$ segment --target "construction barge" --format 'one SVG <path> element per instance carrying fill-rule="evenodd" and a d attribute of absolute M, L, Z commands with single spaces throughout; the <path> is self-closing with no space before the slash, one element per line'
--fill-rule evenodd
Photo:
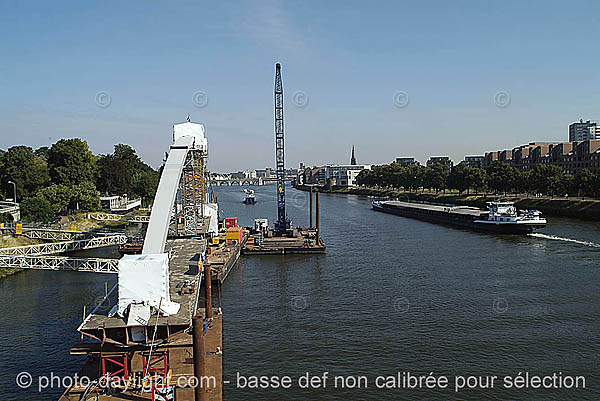
<path fill-rule="evenodd" d="M 462 227 L 470 229 L 507 234 L 527 234 L 546 226 L 547 222 L 538 210 L 517 210 L 513 202 L 488 202 L 488 211 L 473 207 L 467 206 L 439 205 L 398 201 L 388 201 L 374 200 L 371 205 L 373 210 L 426 221 Z"/>
<path fill-rule="evenodd" d="M 249 239 L 243 248 L 242 255 L 274 255 L 297 254 L 326 254 L 326 247 L 317 230 L 304 227 L 298 227 L 292 230 L 292 234 L 288 237 L 282 236 L 273 236 L 272 232 L 268 232 L 266 236 L 261 232 L 254 232 L 249 235 Z"/>

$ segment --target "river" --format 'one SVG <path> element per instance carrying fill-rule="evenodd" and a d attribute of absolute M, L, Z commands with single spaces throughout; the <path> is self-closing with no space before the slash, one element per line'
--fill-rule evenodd
<path fill-rule="evenodd" d="M 225 400 L 348 400 L 515 399 L 600 399 L 597 367 L 600 363 L 600 226 L 596 223 L 549 217 L 549 225 L 537 236 L 504 236 L 468 231 L 371 211 L 368 199 L 356 196 L 321 194 L 321 227 L 328 254 L 311 256 L 263 256 L 243 257 L 216 295 L 224 310 L 224 350 Z M 0 281 L 1 324 L 0 339 L 0 395 L 3 400 L 48 400 L 61 391 L 19 390 L 14 377 L 23 370 L 36 375 L 73 374 L 84 361 L 68 355 L 69 347 L 79 340 L 75 330 L 81 320 L 82 306 L 104 296 L 104 281 L 114 282 L 115 277 L 85 273 L 28 271 Z M 267 217 L 271 224 L 276 212 L 274 186 L 256 187 L 257 205 L 242 205 L 243 194 L 241 187 L 221 187 L 216 189 L 223 216 L 238 216 L 240 225 L 252 225 L 254 218 Z M 534 375 L 585 376 L 587 389 L 505 389 L 503 377 L 527 373 Z M 397 376 L 398 372 L 449 378 L 447 389 L 376 389 L 377 376 Z M 238 375 L 291 376 L 295 382 L 291 389 L 237 389 Z M 287 208 L 294 224 L 308 224 L 308 194 L 288 188 Z M 454 389 L 455 376 L 496 376 L 494 388 Z M 300 389 L 296 380 L 307 373 L 312 376 L 330 375 L 325 388 Z M 359 375 L 367 379 L 367 388 L 348 388 L 360 382 Z M 339 376 L 337 389 L 334 376 Z"/>

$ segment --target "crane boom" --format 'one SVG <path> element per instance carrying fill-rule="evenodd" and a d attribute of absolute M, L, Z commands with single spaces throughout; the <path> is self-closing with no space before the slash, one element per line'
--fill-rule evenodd
<path fill-rule="evenodd" d="M 283 88 L 281 76 L 281 66 L 278 62 L 276 65 L 274 94 L 275 118 L 275 134 L 276 156 L 277 199 L 278 215 L 275 224 L 275 232 L 282 234 L 286 233 L 291 226 L 286 214 L 285 197 L 285 163 L 284 140 L 284 125 L 283 102 Z"/>

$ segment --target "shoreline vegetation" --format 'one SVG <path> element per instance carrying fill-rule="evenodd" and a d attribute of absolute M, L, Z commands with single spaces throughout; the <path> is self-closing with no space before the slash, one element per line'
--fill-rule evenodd
<path fill-rule="evenodd" d="M 0 248 L 6 248 L 18 246 L 23 246 L 37 244 L 41 242 L 39 241 L 30 239 L 26 237 L 14 237 L 8 235 L 0 237 Z M 16 274 L 24 270 L 17 268 L 0 268 L 0 280 Z"/>
<path fill-rule="evenodd" d="M 22 269 L 14 268 L 0 268 L 0 280 L 1 280 L 10 276 L 14 275 L 23 271 Z"/>
<path fill-rule="evenodd" d="M 509 194 L 503 195 L 495 195 L 490 193 L 482 194 L 470 194 L 454 192 L 420 192 L 370 187 L 332 188 L 314 186 L 313 191 L 325 193 L 341 194 L 396 198 L 401 200 L 451 204 L 486 208 L 486 202 L 498 200 L 512 200 L 519 209 L 536 209 L 548 216 L 564 217 L 591 220 L 600 220 L 600 200 L 592 199 L 582 199 L 574 197 L 527 197 L 522 194 L 516 195 Z M 310 186 L 304 185 L 295 185 L 296 190 L 310 191 Z"/>

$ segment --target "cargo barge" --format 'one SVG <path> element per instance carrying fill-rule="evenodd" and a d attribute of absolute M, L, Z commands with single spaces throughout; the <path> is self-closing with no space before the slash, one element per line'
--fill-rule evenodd
<path fill-rule="evenodd" d="M 547 222 L 538 210 L 517 210 L 513 202 L 489 202 L 487 211 L 475 207 L 465 206 L 449 206 L 396 201 L 384 201 L 376 200 L 372 202 L 373 210 L 436 223 L 447 224 L 477 230 L 509 234 L 527 234 L 545 226 Z"/>

